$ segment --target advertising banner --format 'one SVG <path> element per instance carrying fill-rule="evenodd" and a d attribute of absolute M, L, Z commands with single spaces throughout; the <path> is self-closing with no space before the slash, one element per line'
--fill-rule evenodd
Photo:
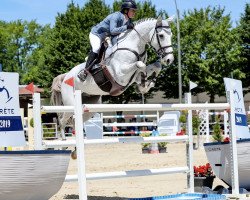
<path fill-rule="evenodd" d="M 239 80 L 232 79 L 228 78 L 224 78 L 225 87 L 227 92 L 231 90 L 232 91 L 233 91 L 234 104 L 233 106 L 235 113 L 235 119 L 236 131 L 236 135 L 237 139 L 244 138 L 250 138 L 250 135 L 247 122 L 247 118 L 245 108 L 243 95 L 242 86 L 242 82 Z"/>
<path fill-rule="evenodd" d="M 0 72 L 0 147 L 7 147 L 12 146 L 10 147 L 19 146 L 25 146 L 26 143 L 23 128 L 22 121 L 20 113 L 19 96 L 19 77 L 18 73 L 14 73 Z"/>

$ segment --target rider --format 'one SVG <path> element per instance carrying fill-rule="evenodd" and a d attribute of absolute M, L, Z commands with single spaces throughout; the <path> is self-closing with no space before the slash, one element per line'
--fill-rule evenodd
<path fill-rule="evenodd" d="M 134 24 L 132 23 L 131 18 L 134 18 L 136 12 L 137 6 L 134 0 L 124 0 L 122 3 L 120 11 L 113 13 L 109 15 L 102 21 L 91 29 L 91 31 L 89 35 L 90 42 L 92 49 L 90 53 L 89 54 L 85 67 L 85 69 L 83 69 L 78 73 L 78 77 L 81 81 L 85 81 L 88 74 L 92 67 L 95 63 L 98 57 L 102 42 L 105 40 L 105 37 L 109 36 L 113 37 L 118 35 L 123 32 L 129 29 L 133 29 L 134 28 Z"/>

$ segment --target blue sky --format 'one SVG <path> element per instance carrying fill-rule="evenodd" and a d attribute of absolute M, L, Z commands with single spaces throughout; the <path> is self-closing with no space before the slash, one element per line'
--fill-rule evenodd
<path fill-rule="evenodd" d="M 67 5 L 72 1 L 70 0 L 0 0 L 0 20 L 9 21 L 20 19 L 29 21 L 35 18 L 38 23 L 43 25 L 48 24 L 54 25 L 57 13 L 62 13 L 66 11 Z M 181 14 L 186 10 L 197 8 L 197 9 L 209 6 L 218 6 L 225 7 L 226 13 L 230 13 L 234 24 L 240 19 L 240 14 L 244 12 L 245 4 L 250 2 L 250 0 L 176 0 L 179 9 Z M 163 9 L 167 11 L 169 15 L 176 15 L 174 0 L 151 0 L 158 10 Z M 74 2 L 78 4 L 82 7 L 86 2 L 86 0 L 73 0 Z M 111 5 L 114 0 L 106 0 L 105 3 Z"/>

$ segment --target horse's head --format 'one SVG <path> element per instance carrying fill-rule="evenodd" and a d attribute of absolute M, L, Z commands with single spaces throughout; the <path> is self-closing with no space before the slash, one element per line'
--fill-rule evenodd
<path fill-rule="evenodd" d="M 157 20 L 155 27 L 151 34 L 151 39 L 150 43 L 152 47 L 156 50 L 157 54 L 160 56 L 161 60 L 162 63 L 166 65 L 170 65 L 173 61 L 174 60 L 172 44 L 171 40 L 172 36 L 172 33 L 169 24 L 171 20 L 172 19 L 163 20 L 160 16 Z"/>

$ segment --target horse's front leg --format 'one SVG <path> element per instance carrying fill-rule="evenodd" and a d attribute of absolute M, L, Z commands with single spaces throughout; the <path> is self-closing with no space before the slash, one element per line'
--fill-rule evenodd
<path fill-rule="evenodd" d="M 137 83 L 139 82 L 138 86 L 139 91 L 143 94 L 147 93 L 151 88 L 155 86 L 157 76 L 158 76 L 162 68 L 162 67 L 161 63 L 157 61 L 157 62 L 151 64 L 147 66 L 146 67 L 146 72 L 140 76 L 138 78 L 139 81 L 137 81 Z"/>
<path fill-rule="evenodd" d="M 139 72 L 138 77 L 136 82 L 142 86 L 142 87 L 146 87 L 145 86 L 147 80 L 147 76 L 146 69 L 147 68 L 146 64 L 141 61 L 137 61 L 136 64 Z"/>
<path fill-rule="evenodd" d="M 153 76 L 157 77 L 162 69 L 162 66 L 160 62 L 159 61 L 155 61 L 157 62 L 150 64 L 147 66 L 146 67 L 146 72 L 148 77 L 150 77 L 151 75 L 155 75 Z"/>

